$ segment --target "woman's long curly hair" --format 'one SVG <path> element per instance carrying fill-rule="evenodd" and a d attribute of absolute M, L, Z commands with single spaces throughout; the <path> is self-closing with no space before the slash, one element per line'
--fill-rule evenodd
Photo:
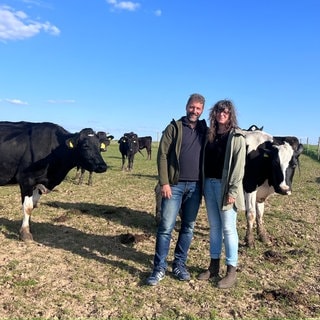
<path fill-rule="evenodd" d="M 213 142 L 214 139 L 217 133 L 218 127 L 218 123 L 216 119 L 216 115 L 222 110 L 228 109 L 229 113 L 229 121 L 226 126 L 227 130 L 228 131 L 229 131 L 233 128 L 237 128 L 238 127 L 238 123 L 236 115 L 236 111 L 232 101 L 228 100 L 224 99 L 226 100 L 221 100 L 215 103 L 213 107 L 210 109 L 209 118 L 209 123 L 208 138 L 209 142 Z"/>

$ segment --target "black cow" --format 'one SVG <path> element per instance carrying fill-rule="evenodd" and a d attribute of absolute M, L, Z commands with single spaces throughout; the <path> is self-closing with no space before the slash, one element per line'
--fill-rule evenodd
<path fill-rule="evenodd" d="M 269 244 L 269 238 L 264 227 L 263 218 L 265 201 L 267 197 L 274 193 L 285 195 L 290 195 L 292 190 L 292 182 L 296 167 L 299 165 L 299 157 L 303 150 L 303 146 L 296 137 L 291 136 L 275 137 L 261 130 L 245 131 L 246 137 L 247 153 L 244 178 L 243 183 L 245 195 L 247 224 L 246 239 L 246 244 L 250 247 L 254 245 L 253 227 L 255 222 L 257 226 L 257 233 L 261 241 Z"/>
<path fill-rule="evenodd" d="M 107 151 L 107 147 L 109 146 L 112 139 L 114 139 L 114 136 L 112 135 L 107 135 L 107 133 L 105 132 L 100 131 L 96 133 L 98 137 L 100 142 L 100 150 L 101 152 L 105 152 Z M 76 176 L 75 179 L 79 181 L 78 182 L 79 185 L 83 183 L 84 174 L 86 170 L 83 168 L 79 166 L 77 166 Z M 89 170 L 88 185 L 92 186 L 93 182 L 93 172 Z"/>
<path fill-rule="evenodd" d="M 0 185 L 19 184 L 20 187 L 23 215 L 22 225 L 20 231 L 20 238 L 25 241 L 33 239 L 30 229 L 30 217 L 42 194 L 46 194 L 62 182 L 70 170 L 78 165 L 89 171 L 100 173 L 107 171 L 107 166 L 100 153 L 100 143 L 98 137 L 92 129 L 88 128 L 82 130 L 78 133 L 73 134 L 67 131 L 63 128 L 55 124 L 47 122 L 40 123 L 22 122 L 6 122 L 0 122 Z"/>
<path fill-rule="evenodd" d="M 122 136 L 118 142 L 119 144 L 119 150 L 122 156 L 122 170 L 126 169 L 125 168 L 125 162 L 127 158 L 128 160 L 127 170 L 129 171 L 133 170 L 133 163 L 135 154 L 139 151 L 139 143 L 137 134 L 130 132 L 131 133 L 126 133 Z"/>
<path fill-rule="evenodd" d="M 152 137 L 150 136 L 146 136 L 144 137 L 140 137 L 138 138 L 139 144 L 139 152 L 141 153 L 140 149 L 141 150 L 145 148 L 147 152 L 147 160 L 151 160 L 152 144 Z"/>

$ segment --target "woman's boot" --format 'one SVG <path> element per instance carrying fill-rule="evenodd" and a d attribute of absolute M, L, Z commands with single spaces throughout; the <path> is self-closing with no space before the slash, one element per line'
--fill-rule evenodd
<path fill-rule="evenodd" d="M 236 270 L 237 268 L 231 265 L 227 265 L 227 273 L 225 277 L 218 282 L 217 287 L 223 289 L 231 288 L 235 284 L 237 279 Z"/>
<path fill-rule="evenodd" d="M 220 259 L 211 259 L 209 269 L 204 272 L 200 273 L 198 277 L 198 280 L 208 280 L 219 275 Z"/>

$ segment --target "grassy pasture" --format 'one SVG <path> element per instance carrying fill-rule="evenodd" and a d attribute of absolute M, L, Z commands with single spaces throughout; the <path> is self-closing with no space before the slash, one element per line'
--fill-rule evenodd
<path fill-rule="evenodd" d="M 298 170 L 294 179 L 294 189 L 291 197 L 271 196 L 266 205 L 265 223 L 273 243 L 269 248 L 257 241 L 255 248 L 249 249 L 243 246 L 246 224 L 244 212 L 239 213 L 240 256 L 237 287 L 226 290 L 218 290 L 213 283 L 199 281 L 195 278 L 208 264 L 208 226 L 204 204 L 201 206 L 188 263 L 192 278 L 191 282 L 180 282 L 171 277 L 170 271 L 158 287 L 144 286 L 144 282 L 151 269 L 154 251 L 156 226 L 154 216 L 155 208 L 154 191 L 157 175 L 155 158 L 157 146 L 153 146 L 152 161 L 146 160 L 146 151 L 136 155 L 133 172 L 121 172 L 121 159 L 117 142 L 113 141 L 104 156 L 109 166 L 107 173 L 93 175 L 93 186 L 86 185 L 87 175 L 82 186 L 75 183 L 75 169 L 71 171 L 65 180 L 51 193 L 41 197 L 39 208 L 34 210 L 32 221 L 33 243 L 23 243 L 17 239 L 22 217 L 19 190 L 18 186 L 0 187 L 0 319 L 191 319 L 320 319 L 320 265 L 319 260 L 320 244 L 320 163 L 305 155 L 301 155 L 301 175 Z M 177 238 L 177 233 L 173 232 L 172 247 Z M 172 250 L 168 260 L 172 260 Z"/>

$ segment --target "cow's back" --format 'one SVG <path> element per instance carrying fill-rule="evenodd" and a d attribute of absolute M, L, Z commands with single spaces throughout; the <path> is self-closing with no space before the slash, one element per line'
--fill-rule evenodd
<path fill-rule="evenodd" d="M 25 172 L 32 166 L 36 166 L 41 160 L 49 156 L 52 152 L 59 144 L 59 137 L 65 136 L 68 132 L 62 128 L 54 124 L 45 122 L 46 123 L 13 122 L 3 121 L 5 122 L 0 122 L 0 185 L 4 185 L 10 183 L 17 183 L 23 172 Z"/>

